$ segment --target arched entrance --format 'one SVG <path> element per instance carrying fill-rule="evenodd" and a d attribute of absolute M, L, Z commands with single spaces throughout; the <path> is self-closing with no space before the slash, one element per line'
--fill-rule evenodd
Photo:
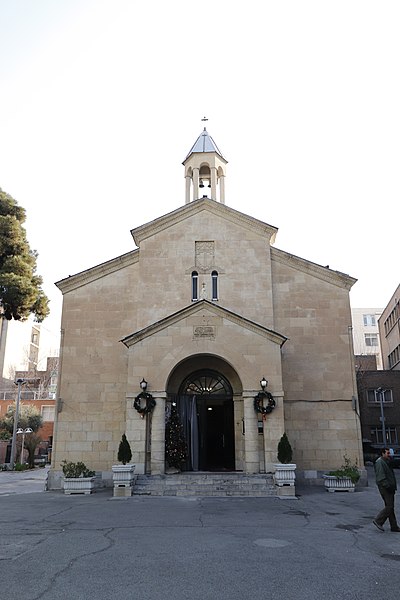
<path fill-rule="evenodd" d="M 193 372 L 185 378 L 180 387 L 178 395 L 174 398 L 184 429 L 185 435 L 189 450 L 189 458 L 186 464 L 186 470 L 214 471 L 229 470 L 235 470 L 234 418 L 233 395 L 232 388 L 228 380 L 219 372 L 209 369 L 204 369 Z"/>

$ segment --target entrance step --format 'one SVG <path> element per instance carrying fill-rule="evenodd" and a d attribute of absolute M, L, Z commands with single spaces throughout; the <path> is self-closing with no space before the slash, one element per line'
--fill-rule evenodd
<path fill-rule="evenodd" d="M 185 472 L 179 474 L 157 475 L 137 475 L 132 491 L 133 495 L 164 496 L 170 496 L 230 497 L 270 497 L 278 495 L 271 474 L 256 474 L 252 475 L 241 473 L 213 473 Z"/>

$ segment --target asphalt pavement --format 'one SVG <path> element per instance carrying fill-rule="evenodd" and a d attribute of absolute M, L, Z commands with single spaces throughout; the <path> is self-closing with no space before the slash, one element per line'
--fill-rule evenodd
<path fill-rule="evenodd" d="M 240 600 L 245 599 L 298 600 L 317 598 L 328 600 L 394 600 L 399 594 L 400 534 L 378 531 L 371 522 L 382 503 L 369 468 L 369 485 L 353 493 L 343 492 L 327 493 L 323 487 L 297 487 L 298 499 L 258 498 L 155 498 L 149 497 L 113 498 L 111 489 L 100 490 L 89 496 L 66 496 L 60 491 L 45 491 L 47 468 L 21 473 L 0 472 L 0 596 L 9 600 L 108 600 L 112 598 L 143 600 Z"/>

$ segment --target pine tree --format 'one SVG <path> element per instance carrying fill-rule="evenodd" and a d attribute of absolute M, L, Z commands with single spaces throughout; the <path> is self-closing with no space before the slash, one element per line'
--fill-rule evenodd
<path fill-rule="evenodd" d="M 183 426 L 180 420 L 176 407 L 172 406 L 171 414 L 166 426 L 166 434 L 165 451 L 167 464 L 171 467 L 174 467 L 180 469 L 182 465 L 186 460 L 188 456 L 187 444 L 183 432 Z"/>
<path fill-rule="evenodd" d="M 30 249 L 26 236 L 26 232 L 23 226 L 26 216 L 25 210 L 9 195 L 0 189 L 0 318 L 20 320 L 25 320 L 32 313 L 39 323 L 49 314 L 48 299 L 42 289 L 42 278 L 36 274 L 37 252 Z"/>

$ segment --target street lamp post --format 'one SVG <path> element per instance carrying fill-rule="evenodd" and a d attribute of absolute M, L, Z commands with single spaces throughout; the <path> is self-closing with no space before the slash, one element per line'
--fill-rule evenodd
<path fill-rule="evenodd" d="M 23 379 L 19 378 L 14 382 L 18 387 L 18 391 L 16 404 L 13 425 L 12 443 L 11 447 L 10 460 L 10 469 L 14 471 L 15 464 L 16 442 L 16 438 L 18 425 L 19 415 L 19 408 L 21 396 L 21 387 L 27 382 Z"/>
<path fill-rule="evenodd" d="M 383 444 L 385 448 L 387 442 L 386 437 L 385 417 L 384 416 L 384 407 L 383 403 L 384 397 L 386 390 L 385 391 L 382 387 L 378 387 L 376 391 L 377 392 L 379 396 L 380 406 L 381 416 L 382 428 Z"/>
<path fill-rule="evenodd" d="M 22 441 L 20 457 L 20 463 L 23 464 L 24 450 L 25 435 L 33 432 L 33 429 L 29 427 L 28 427 L 24 429 L 20 428 L 18 428 L 16 433 L 18 434 L 22 434 Z"/>

